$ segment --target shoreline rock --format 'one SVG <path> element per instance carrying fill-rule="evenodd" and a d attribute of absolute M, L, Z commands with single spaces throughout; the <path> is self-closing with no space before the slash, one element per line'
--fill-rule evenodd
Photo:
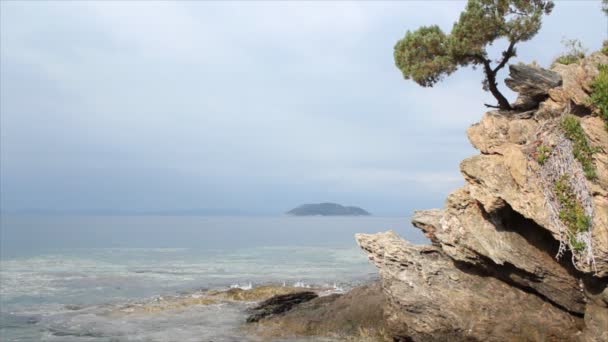
<path fill-rule="evenodd" d="M 297 336 L 315 338 L 315 340 L 334 341 L 392 341 L 392 337 L 387 334 L 384 321 L 385 296 L 382 290 L 380 283 L 376 281 L 369 284 L 359 286 L 343 294 L 332 294 L 318 297 L 295 306 L 288 311 L 275 315 L 265 317 L 256 322 L 249 323 L 244 327 L 248 332 L 265 340 L 288 338 Z"/>
<path fill-rule="evenodd" d="M 304 291 L 300 292 L 297 292 L 281 295 L 274 296 L 260 303 L 256 306 L 248 310 L 249 315 L 246 320 L 249 323 L 257 322 L 264 318 L 266 318 L 275 315 L 284 313 L 292 309 L 296 306 L 319 297 L 315 292 L 309 291 Z"/>
<path fill-rule="evenodd" d="M 411 222 L 431 240 L 431 245 L 414 245 L 402 239 L 394 232 L 355 235 L 359 244 L 379 270 L 387 301 L 384 309 L 388 332 L 397 341 L 567 341 L 608 342 L 608 135 L 603 120 L 592 115 L 596 109 L 589 102 L 590 84 L 600 64 L 608 64 L 608 56 L 596 52 L 578 63 L 567 65 L 557 64 L 550 70 L 520 64 L 511 66 L 511 78 L 505 80 L 508 86 L 520 93 L 514 106 L 519 112 L 492 111 L 484 114 L 480 122 L 467 129 L 469 140 L 481 153 L 466 159 L 459 165 L 466 184 L 449 195 L 444 208 L 416 211 Z M 560 127 L 564 115 L 575 115 L 593 152 L 592 161 L 596 177 L 588 179 L 581 165 L 574 156 L 574 146 Z M 555 192 L 557 179 L 565 179 L 571 186 L 571 196 L 577 200 L 590 221 L 589 230 L 573 232 L 563 221 L 563 206 Z M 585 238 L 573 247 L 572 233 Z"/>

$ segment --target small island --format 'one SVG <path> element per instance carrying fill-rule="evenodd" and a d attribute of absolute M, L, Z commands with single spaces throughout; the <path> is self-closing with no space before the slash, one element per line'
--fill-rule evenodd
<path fill-rule="evenodd" d="M 343 206 L 339 204 L 333 203 L 319 203 L 317 204 L 304 204 L 297 207 L 287 212 L 288 215 L 299 216 L 367 216 L 372 215 L 364 209 L 354 206 Z"/>

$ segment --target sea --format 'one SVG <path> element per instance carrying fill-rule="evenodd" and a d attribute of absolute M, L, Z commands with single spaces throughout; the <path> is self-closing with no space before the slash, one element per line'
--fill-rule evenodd
<path fill-rule="evenodd" d="M 377 272 L 354 241 L 354 233 L 371 233 L 392 229 L 413 243 L 426 243 L 426 238 L 403 217 L 221 217 L 183 216 L 30 216 L 17 215 L 0 217 L 0 341 L 116 342 L 121 341 L 259 341 L 255 336 L 247 336 L 241 327 L 247 316 L 246 309 L 250 303 L 225 303 L 178 306 L 164 310 L 150 310 L 137 314 L 129 314 L 125 308 L 142 307 L 169 298 L 191 298 L 208 289 L 251 288 L 267 284 L 277 284 L 327 288 L 340 292 L 377 278 Z"/>

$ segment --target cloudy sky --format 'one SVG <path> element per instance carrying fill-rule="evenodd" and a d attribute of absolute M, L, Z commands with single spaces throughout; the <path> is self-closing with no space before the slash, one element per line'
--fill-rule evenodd
<path fill-rule="evenodd" d="M 67 211 L 107 210 L 146 211 L 204 208 L 227 209 L 252 214 L 279 214 L 300 203 L 327 201 L 358 205 L 380 215 L 409 215 L 411 209 L 441 206 L 447 192 L 463 183 L 457 167 L 460 160 L 474 153 L 463 131 L 485 111 L 482 103 L 493 99 L 481 90 L 481 70 L 463 69 L 433 88 L 423 88 L 403 79 L 392 60 L 392 48 L 406 30 L 437 23 L 448 32 L 465 4 L 457 1 L 347 2 L 110 2 L 2 1 L 0 22 L 1 208 L 5 211 L 32 209 Z M 599 48 L 608 28 L 598 1 L 558 1 L 553 14 L 545 19 L 541 32 L 532 41 L 519 45 L 519 60 L 548 64 L 562 51 L 561 38 L 579 38 L 591 51 Z"/>

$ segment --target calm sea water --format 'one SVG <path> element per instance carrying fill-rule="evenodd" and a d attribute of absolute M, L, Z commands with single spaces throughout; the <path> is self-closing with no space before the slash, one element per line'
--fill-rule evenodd
<path fill-rule="evenodd" d="M 423 235 L 411 226 L 407 218 L 355 217 L 191 217 L 153 216 L 75 217 L 63 216 L 43 217 L 5 216 L 0 221 L 0 341 L 233 341 L 254 340 L 237 329 L 245 317 L 245 304 L 197 305 L 145 315 L 115 315 L 116 309 L 132 303 L 154 302 L 161 296 L 188 294 L 202 288 L 227 288 L 234 285 L 251 286 L 270 283 L 303 284 L 345 289 L 375 277 L 376 271 L 356 245 L 353 235 L 358 232 L 374 232 L 393 229 L 412 242 L 421 243 L 426 241 Z"/>

